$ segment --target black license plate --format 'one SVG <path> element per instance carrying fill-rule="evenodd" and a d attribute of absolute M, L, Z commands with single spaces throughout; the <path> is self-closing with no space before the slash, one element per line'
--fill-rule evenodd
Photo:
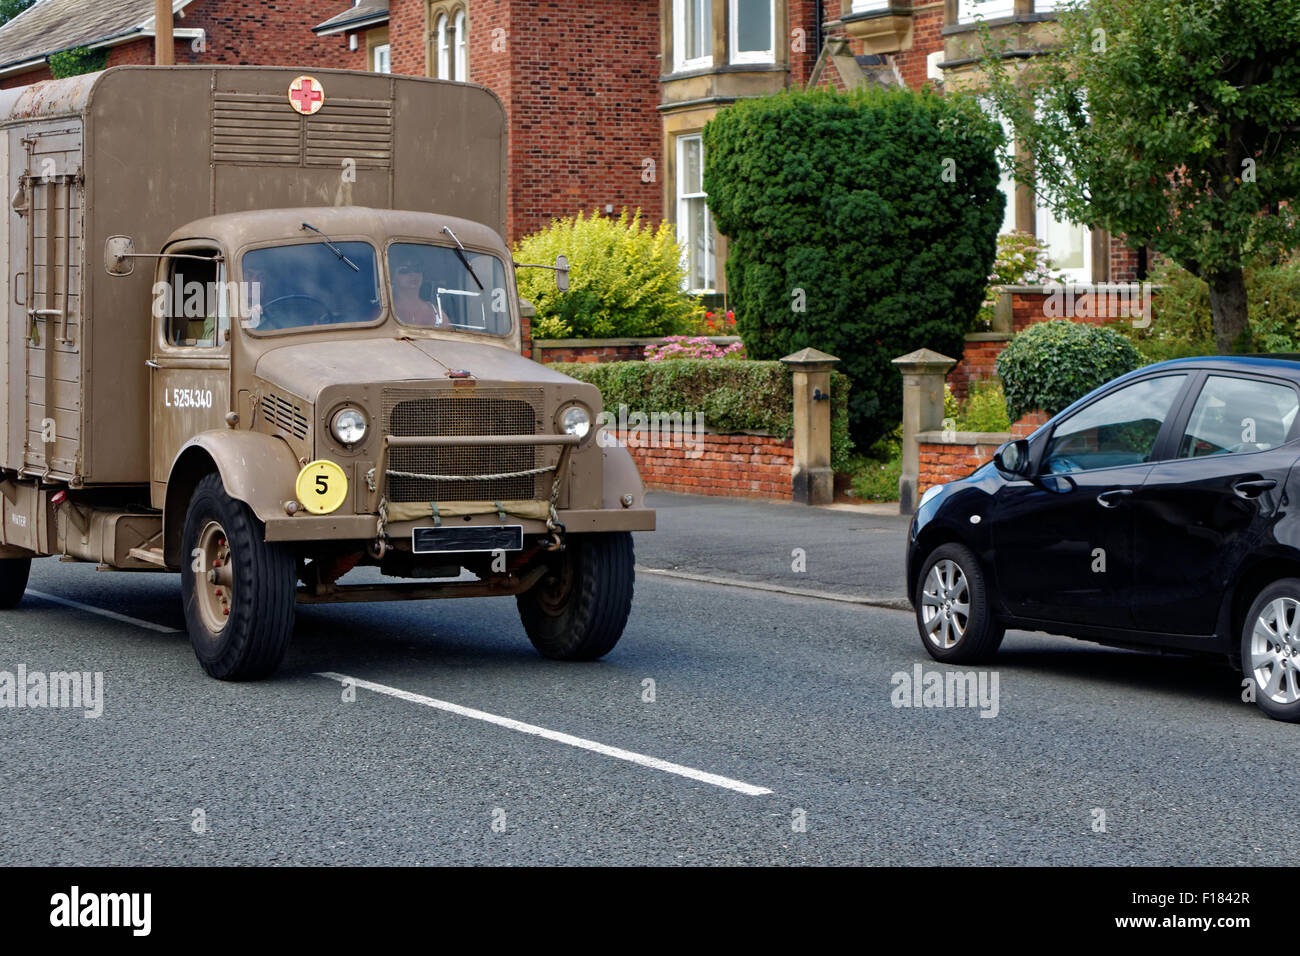
<path fill-rule="evenodd" d="M 510 551 L 522 549 L 523 529 L 520 525 L 507 526 L 451 527 L 416 527 L 412 533 L 412 549 L 414 553 L 440 553 Z"/>

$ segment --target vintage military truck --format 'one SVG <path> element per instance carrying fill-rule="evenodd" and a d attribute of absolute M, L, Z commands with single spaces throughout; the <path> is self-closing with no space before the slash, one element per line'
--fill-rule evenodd
<path fill-rule="evenodd" d="M 505 231 L 505 116 L 496 95 L 476 85 L 351 72 L 239 67 L 123 67 L 0 93 L 0 173 L 8 183 L 11 211 L 3 237 L 5 336 L 0 362 L 7 414 L 0 445 L 0 606 L 15 607 L 24 595 L 32 557 L 59 555 L 107 570 L 179 572 L 186 624 L 199 662 L 216 679 L 252 679 L 272 674 L 286 651 L 297 603 L 515 595 L 524 629 L 542 655 L 584 661 L 608 653 L 622 634 L 634 589 L 632 531 L 654 529 L 635 464 L 625 449 L 594 440 L 600 392 L 522 357 L 521 319 L 530 307 L 518 299 Z M 369 565 L 402 582 L 339 583 L 358 565 Z"/>

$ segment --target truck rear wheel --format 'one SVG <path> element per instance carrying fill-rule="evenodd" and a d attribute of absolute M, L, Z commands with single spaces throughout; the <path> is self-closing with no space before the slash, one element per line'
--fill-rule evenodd
<path fill-rule="evenodd" d="M 609 652 L 620 639 L 630 612 L 634 581 L 634 554 L 632 536 L 628 531 L 570 536 L 565 550 L 547 558 L 551 572 L 528 591 L 516 597 L 520 616 L 529 640 L 543 656 L 558 660 L 583 661 L 596 660 Z"/>
<path fill-rule="evenodd" d="M 211 677 L 223 680 L 251 680 L 269 676 L 276 670 L 287 650 L 294 623 L 297 571 L 295 557 L 290 549 L 262 541 L 261 526 L 247 505 L 226 495 L 219 475 L 208 475 L 197 486 L 190 502 L 183 534 L 182 591 L 187 629 L 200 664 Z"/>
<path fill-rule="evenodd" d="M 31 565 L 31 558 L 0 559 L 0 609 L 12 609 L 17 607 L 25 593 L 29 577 Z"/>

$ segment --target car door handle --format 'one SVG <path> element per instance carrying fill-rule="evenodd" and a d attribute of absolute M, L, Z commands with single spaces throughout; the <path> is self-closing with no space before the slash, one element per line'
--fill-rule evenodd
<path fill-rule="evenodd" d="M 1104 508 L 1113 508 L 1117 506 L 1122 498 L 1133 494 L 1132 489 L 1116 489 L 1100 493 L 1095 500 Z"/>
<path fill-rule="evenodd" d="M 1239 482 L 1233 485 L 1234 493 L 1242 498 L 1251 499 L 1258 497 L 1263 492 L 1274 488 L 1277 483 L 1275 479 L 1260 479 Z"/>

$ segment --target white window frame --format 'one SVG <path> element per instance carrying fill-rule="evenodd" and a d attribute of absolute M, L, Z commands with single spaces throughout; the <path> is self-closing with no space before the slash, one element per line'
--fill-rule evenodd
<path fill-rule="evenodd" d="M 436 22 L 437 77 L 446 80 L 451 79 L 451 63 L 448 30 L 449 21 L 446 13 L 440 13 Z"/>
<path fill-rule="evenodd" d="M 683 189 L 683 173 L 686 164 L 684 158 L 687 143 L 698 142 L 700 146 L 701 168 L 701 179 L 703 175 L 704 151 L 702 132 L 678 135 L 676 142 L 676 170 L 675 183 L 678 239 L 682 252 L 683 263 L 686 267 L 686 290 L 696 294 L 715 293 L 717 286 L 717 255 L 712 216 L 707 203 L 707 194 L 702 189 L 698 192 L 686 193 Z M 690 253 L 689 220 L 689 202 L 704 199 L 706 238 L 706 250 L 704 268 L 705 287 L 700 288 L 691 287 L 692 277 L 689 267 Z"/>
<path fill-rule="evenodd" d="M 739 0 L 729 0 L 729 59 L 732 64 L 775 64 L 775 27 L 776 19 L 775 0 L 768 0 L 769 26 L 769 47 L 764 51 L 740 51 L 738 47 L 739 39 Z"/>
<path fill-rule="evenodd" d="M 851 13 L 862 13 L 879 12 L 887 10 L 891 5 L 891 0 L 852 0 Z"/>
<path fill-rule="evenodd" d="M 383 43 L 372 48 L 371 53 L 371 66 L 373 72 L 387 74 L 391 73 L 391 43 Z M 381 50 L 384 69 L 380 69 L 381 63 Z"/>
<path fill-rule="evenodd" d="M 957 12 L 958 22 L 962 24 L 976 22 L 976 15 L 985 20 L 994 20 L 1009 17 L 1014 15 L 1015 0 L 958 0 L 958 8 Z"/>
<path fill-rule="evenodd" d="M 673 0 L 673 20 L 674 72 L 709 68 L 713 65 L 712 48 L 712 2 L 720 2 L 720 0 L 710 0 L 710 14 L 707 25 L 707 35 L 710 39 L 707 54 L 693 59 L 688 59 L 684 56 L 686 32 L 685 24 L 687 5 L 698 0 Z"/>
<path fill-rule="evenodd" d="M 467 15 L 465 9 L 461 8 L 456 12 L 453 22 L 453 44 L 452 79 L 459 81 L 468 81 L 468 73 Z"/>

